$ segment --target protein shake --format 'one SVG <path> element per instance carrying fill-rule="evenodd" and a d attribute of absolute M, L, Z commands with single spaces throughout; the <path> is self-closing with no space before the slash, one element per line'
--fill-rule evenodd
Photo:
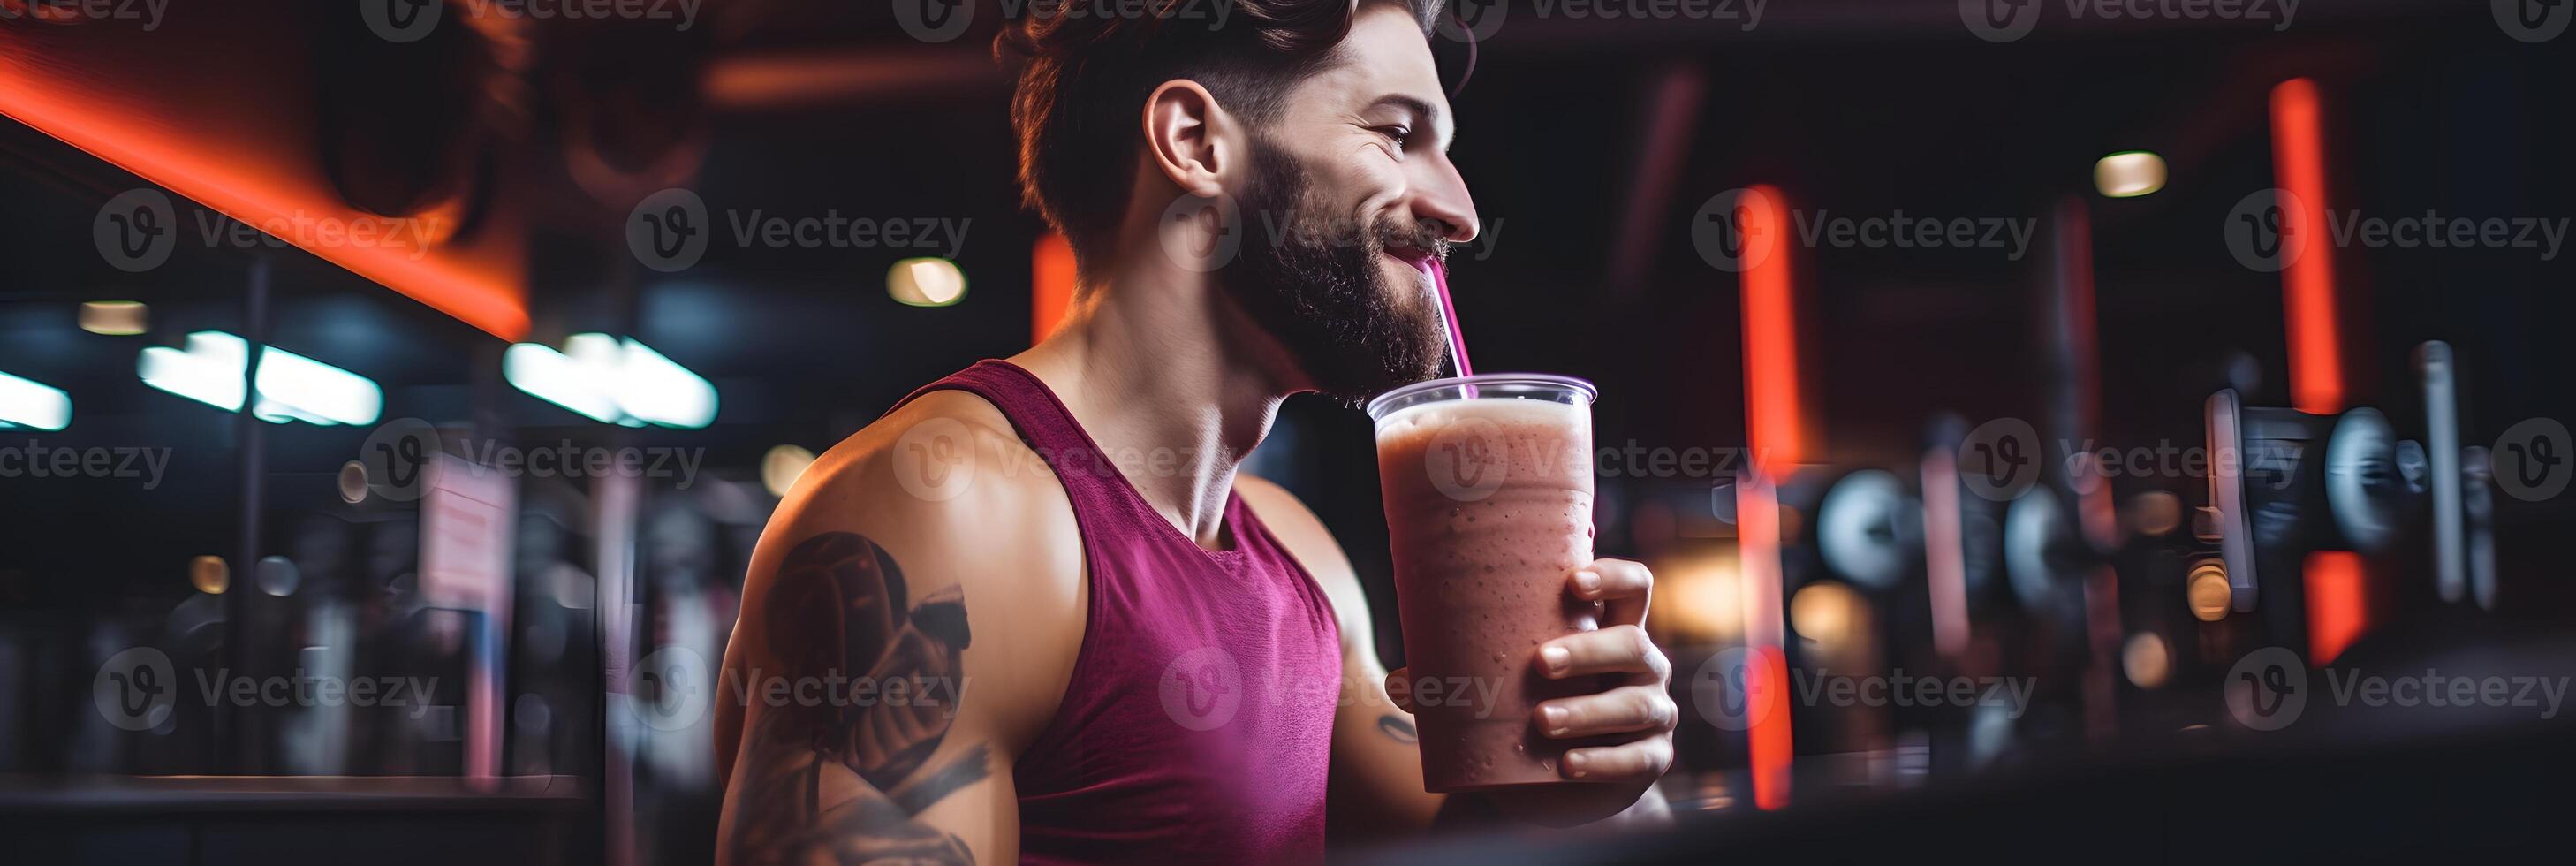
<path fill-rule="evenodd" d="M 1389 392 L 1372 402 L 1384 505 L 1390 530 L 1398 603 L 1414 700 L 1428 791 L 1441 792 L 1562 781 L 1555 764 L 1566 747 L 1539 734 L 1531 719 L 1537 702 L 1595 691 L 1587 680 L 1551 681 L 1537 673 L 1535 649 L 1545 642 L 1594 625 L 1595 608 L 1566 592 L 1567 573 L 1593 559 L 1590 405 L 1596 389 L 1579 379 L 1527 374 L 1492 374 L 1430 381 Z"/>

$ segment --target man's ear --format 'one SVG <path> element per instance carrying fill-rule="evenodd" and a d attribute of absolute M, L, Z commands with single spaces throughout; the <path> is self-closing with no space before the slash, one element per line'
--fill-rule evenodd
<path fill-rule="evenodd" d="M 1237 123 L 1202 85 L 1192 80 L 1180 79 L 1164 82 L 1149 95 L 1144 114 L 1144 137 L 1152 165 L 1185 193 L 1205 197 L 1216 196 L 1239 148 Z"/>

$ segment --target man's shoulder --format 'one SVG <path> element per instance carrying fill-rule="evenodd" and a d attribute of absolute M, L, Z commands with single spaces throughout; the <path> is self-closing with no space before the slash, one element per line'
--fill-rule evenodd
<path fill-rule="evenodd" d="M 750 563 L 737 630 L 727 657 L 729 668 L 797 671 L 817 663 L 843 670 L 870 670 L 903 628 L 949 639 L 962 650 L 961 661 L 977 685 L 965 708 L 1008 754 L 1033 738 L 1065 686 L 1082 637 L 1085 607 L 1081 537 L 1060 485 L 994 406 L 967 393 L 936 392 L 916 399 L 848 437 L 816 460 L 774 511 Z M 853 645 L 866 650 L 850 660 L 834 655 Z"/>
<path fill-rule="evenodd" d="M 965 583 L 1057 577 L 1069 579 L 1079 574 L 1079 535 L 1062 487 L 1044 461 L 1018 438 L 1005 415 L 984 399 L 959 391 L 937 391 L 911 401 L 828 449 L 801 476 L 770 521 L 769 536 L 791 545 L 806 535 L 837 531 L 865 536 L 894 556 L 944 573 L 944 577 Z"/>
<path fill-rule="evenodd" d="M 845 438 L 822 454 L 807 470 L 782 506 L 859 515 L 1004 517 L 1022 511 L 1028 500 L 1062 500 L 1062 487 L 1047 464 L 1017 436 L 1007 416 L 985 399 L 962 391 L 938 391 L 921 396 Z"/>

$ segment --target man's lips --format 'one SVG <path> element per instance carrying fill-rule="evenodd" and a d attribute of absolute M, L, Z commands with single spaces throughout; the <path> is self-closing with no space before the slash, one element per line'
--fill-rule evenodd
<path fill-rule="evenodd" d="M 1428 275 L 1434 266 L 1435 258 L 1430 251 L 1411 247 L 1389 247 L 1385 249 L 1385 254 L 1398 260 Z"/>

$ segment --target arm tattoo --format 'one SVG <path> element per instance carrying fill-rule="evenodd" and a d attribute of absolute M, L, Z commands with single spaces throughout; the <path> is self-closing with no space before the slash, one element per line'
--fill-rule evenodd
<path fill-rule="evenodd" d="M 1411 744 L 1419 742 L 1418 732 L 1413 722 L 1400 715 L 1389 714 L 1381 717 L 1378 721 L 1378 726 L 1382 732 L 1397 742 Z"/>
<path fill-rule="evenodd" d="M 918 822 L 914 816 L 949 795 L 988 777 L 989 748 L 980 742 L 939 767 L 923 769 L 943 741 L 962 695 L 962 654 L 970 639 L 961 588 L 949 587 L 910 602 L 902 573 L 884 549 L 857 533 L 831 532 L 810 537 L 793 548 L 782 563 L 767 598 L 768 652 L 792 682 L 871 682 L 879 699 L 765 706 L 747 745 L 731 857 L 735 864 L 899 861 L 969 864 L 973 854 L 959 837 Z M 886 699 L 886 685 L 900 682 L 903 700 Z M 826 784 L 839 802 L 824 806 Z"/>

